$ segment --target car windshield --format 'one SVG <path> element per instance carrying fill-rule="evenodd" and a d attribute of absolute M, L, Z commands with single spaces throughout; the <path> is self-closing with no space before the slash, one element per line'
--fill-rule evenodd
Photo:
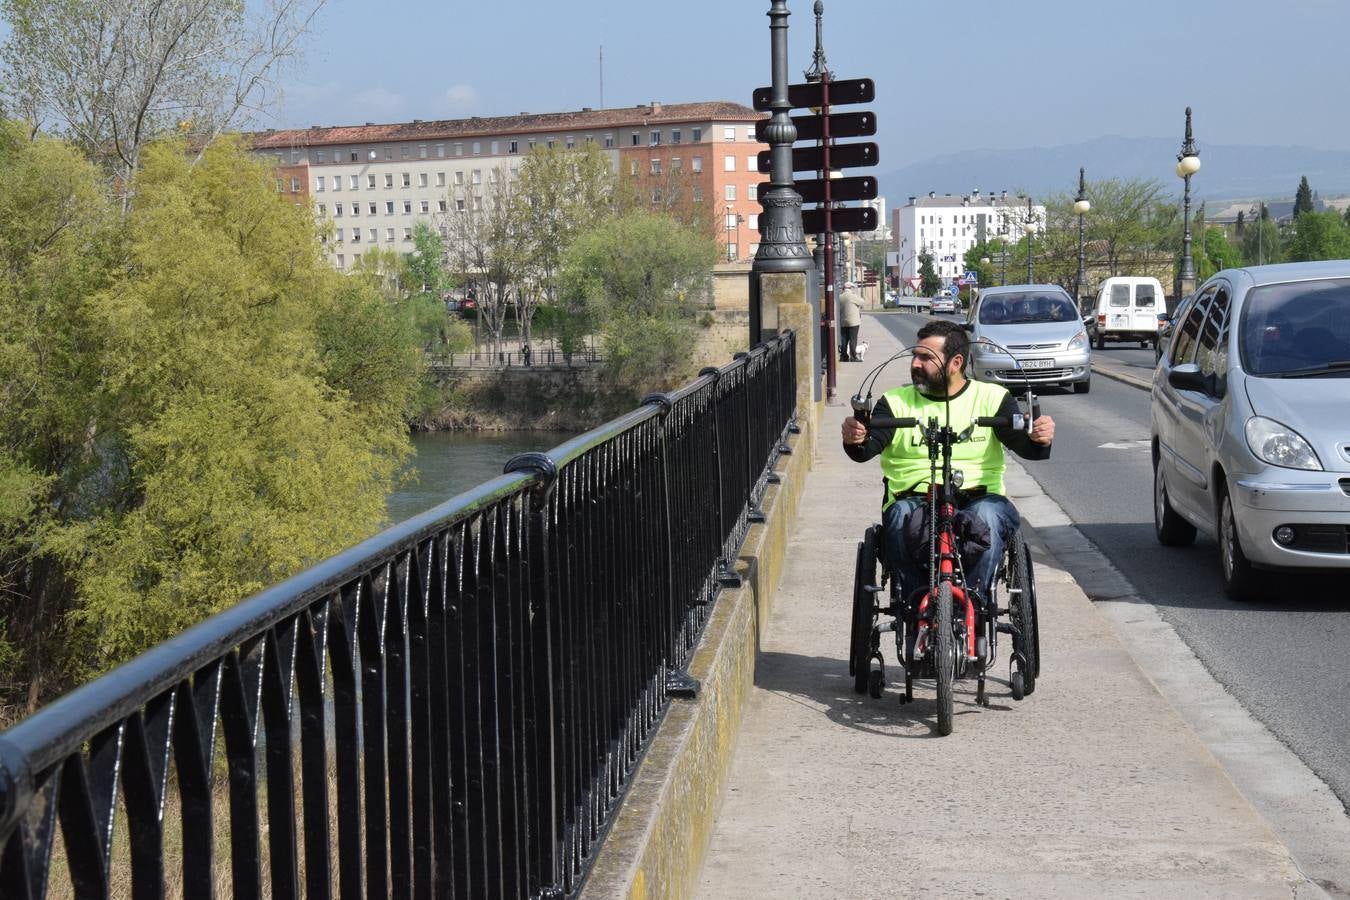
<path fill-rule="evenodd" d="M 1290 377 L 1327 375 L 1350 376 L 1350 278 L 1266 285 L 1252 289 L 1246 296 L 1240 324 L 1240 346 L 1244 369 L 1253 376 Z"/>
<path fill-rule="evenodd" d="M 1045 322 L 1069 322 L 1078 320 L 1079 316 L 1074 304 L 1067 296 L 1057 293 L 1028 292 L 1024 293 L 1003 293 L 989 297 L 980 306 L 978 323 L 993 325 Z"/>

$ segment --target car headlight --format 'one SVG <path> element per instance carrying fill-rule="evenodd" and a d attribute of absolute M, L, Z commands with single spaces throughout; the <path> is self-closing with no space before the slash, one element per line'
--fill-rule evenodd
<path fill-rule="evenodd" d="M 1082 349 L 1087 346 L 1087 337 L 1086 332 L 1080 331 L 1067 343 L 1067 349 L 1071 350 Z"/>
<path fill-rule="evenodd" d="M 1259 458 L 1273 465 L 1286 468 L 1322 471 L 1323 467 L 1313 449 L 1301 435 L 1277 421 L 1259 416 L 1255 416 L 1247 420 L 1245 427 L 1245 436 L 1251 450 Z"/>

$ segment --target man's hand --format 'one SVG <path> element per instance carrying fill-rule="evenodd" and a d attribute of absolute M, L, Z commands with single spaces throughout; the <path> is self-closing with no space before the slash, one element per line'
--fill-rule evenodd
<path fill-rule="evenodd" d="M 854 417 L 850 416 L 844 420 L 841 430 L 842 438 L 842 442 L 846 445 L 857 445 L 863 443 L 867 434 L 867 428 L 859 421 Z"/>
<path fill-rule="evenodd" d="M 1047 415 L 1042 415 L 1034 420 L 1030 434 L 1031 442 L 1042 445 L 1050 445 L 1053 441 L 1055 426 L 1053 419 Z"/>

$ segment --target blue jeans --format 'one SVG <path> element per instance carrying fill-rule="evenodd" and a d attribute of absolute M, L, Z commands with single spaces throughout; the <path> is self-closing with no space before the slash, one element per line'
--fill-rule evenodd
<path fill-rule="evenodd" d="M 991 545 L 971 570 L 965 573 L 968 584 L 978 590 L 983 598 L 988 599 L 994 576 L 1005 553 L 1007 544 L 1020 528 L 1020 517 L 1014 505 L 1005 496 L 991 493 L 975 498 L 964 507 L 965 513 L 979 517 L 989 528 Z M 928 585 L 928 574 L 925 567 L 911 558 L 904 548 L 905 521 L 912 512 L 927 503 L 927 497 L 898 498 L 883 514 L 882 557 L 889 571 L 898 578 L 903 596 Z"/>

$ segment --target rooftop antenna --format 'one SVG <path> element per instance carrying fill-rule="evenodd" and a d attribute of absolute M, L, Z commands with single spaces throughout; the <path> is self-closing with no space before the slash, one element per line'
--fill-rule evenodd
<path fill-rule="evenodd" d="M 603 45 L 600 45 L 599 52 L 599 108 L 604 109 L 604 101 L 603 97 L 604 87 L 603 64 Z"/>

